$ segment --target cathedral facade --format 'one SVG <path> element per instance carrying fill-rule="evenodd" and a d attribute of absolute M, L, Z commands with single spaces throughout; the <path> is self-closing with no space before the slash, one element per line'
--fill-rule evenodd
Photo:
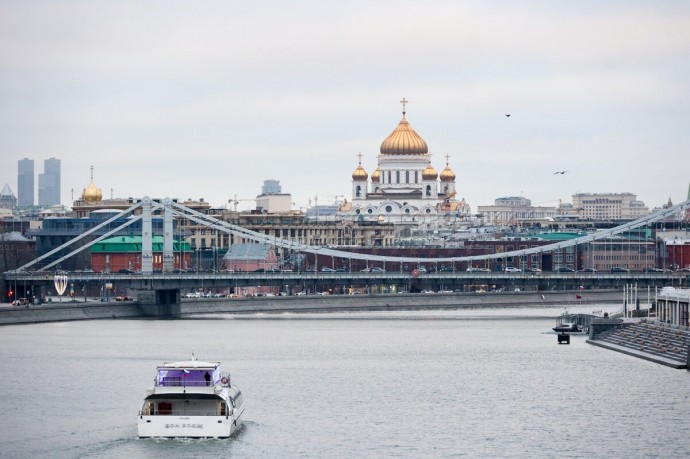
<path fill-rule="evenodd" d="M 350 203 L 341 209 L 342 213 L 354 218 L 410 224 L 419 223 L 444 216 L 467 217 L 472 213 L 464 199 L 457 200 L 456 175 L 449 167 L 447 155 L 445 168 L 439 174 L 433 166 L 427 143 L 411 126 L 406 117 L 405 105 L 407 101 L 403 99 L 402 119 L 390 135 L 382 142 L 377 160 L 377 167 L 370 177 L 361 164 L 361 153 L 359 157 L 359 164 L 352 174 L 352 198 Z"/>

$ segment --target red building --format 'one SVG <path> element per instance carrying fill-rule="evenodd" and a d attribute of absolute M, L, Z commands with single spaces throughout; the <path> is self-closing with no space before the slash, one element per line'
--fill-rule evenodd
<path fill-rule="evenodd" d="M 91 267 L 96 272 L 117 272 L 124 269 L 137 272 L 141 270 L 142 236 L 116 236 L 99 242 L 91 247 Z M 173 241 L 174 269 L 188 269 L 191 265 L 191 258 L 192 250 L 187 242 Z M 163 252 L 164 240 L 162 236 L 152 236 L 153 266 L 154 271 L 161 271 L 163 267 Z"/>
<path fill-rule="evenodd" d="M 690 240 L 675 239 L 666 242 L 668 261 L 668 266 L 674 269 L 681 269 L 690 270 Z"/>

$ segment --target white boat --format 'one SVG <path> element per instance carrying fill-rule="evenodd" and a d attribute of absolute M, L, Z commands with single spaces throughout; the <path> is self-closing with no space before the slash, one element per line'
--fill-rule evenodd
<path fill-rule="evenodd" d="M 202 362 L 193 357 L 191 361 L 167 363 L 158 366 L 153 386 L 148 388 L 148 393 L 138 416 L 138 433 L 140 438 L 155 437 L 222 438 L 230 437 L 241 425 L 240 418 L 244 410 L 242 395 L 238 387 L 232 384 L 229 373 L 221 372 L 219 362 Z"/>

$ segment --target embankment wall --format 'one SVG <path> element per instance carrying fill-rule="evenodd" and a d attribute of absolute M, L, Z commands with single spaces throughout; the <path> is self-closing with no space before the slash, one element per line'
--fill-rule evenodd
<path fill-rule="evenodd" d="M 352 311 L 384 310 L 443 309 L 532 307 L 560 305 L 567 306 L 623 303 L 623 294 L 615 289 L 579 292 L 552 292 L 544 293 L 522 292 L 420 294 L 377 295 L 261 297 L 184 300 L 181 305 L 181 315 L 224 313 L 256 313 Z M 71 302 L 67 303 L 51 303 L 27 307 L 16 307 L 8 306 L 0 308 L 0 325 L 8 325 L 78 320 L 147 318 L 138 302 L 93 302 L 81 303 Z M 576 294 L 580 294 L 581 298 L 576 300 Z"/>

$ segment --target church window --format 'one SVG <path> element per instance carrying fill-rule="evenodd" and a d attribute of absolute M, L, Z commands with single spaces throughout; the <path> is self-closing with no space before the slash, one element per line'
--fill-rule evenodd
<path fill-rule="evenodd" d="M 359 215 L 360 213 L 360 209 L 356 209 L 355 212 L 356 215 Z"/>
<path fill-rule="evenodd" d="M 431 196 L 431 187 L 432 186 L 428 185 L 426 187 L 426 194 L 427 196 Z"/>
<path fill-rule="evenodd" d="M 405 179 L 405 183 L 408 184 L 410 183 L 410 175 L 409 171 L 405 171 L 406 178 Z"/>
<path fill-rule="evenodd" d="M 373 212 L 373 210 L 372 209 L 368 209 L 367 212 L 368 214 L 372 214 Z"/>
<path fill-rule="evenodd" d="M 356 197 L 361 197 L 361 186 L 357 186 L 356 189 Z"/>
<path fill-rule="evenodd" d="M 387 177 L 388 175 L 387 179 L 388 177 L 387 183 L 392 183 L 391 178 L 391 171 L 387 171 Z"/>
<path fill-rule="evenodd" d="M 408 207 L 406 210 L 405 208 L 405 213 L 408 214 L 410 214 L 410 210 Z"/>
<path fill-rule="evenodd" d="M 396 171 L 396 183 L 401 183 L 400 178 L 400 171 Z"/>
<path fill-rule="evenodd" d="M 419 183 L 418 175 L 418 171 L 415 171 L 414 178 L 414 182 L 415 184 Z"/>
<path fill-rule="evenodd" d="M 428 208 L 424 211 L 428 214 L 432 213 L 431 212 L 431 209 Z"/>
<path fill-rule="evenodd" d="M 392 213 L 392 206 L 388 205 L 385 208 L 386 212 L 390 213 L 391 211 Z"/>

